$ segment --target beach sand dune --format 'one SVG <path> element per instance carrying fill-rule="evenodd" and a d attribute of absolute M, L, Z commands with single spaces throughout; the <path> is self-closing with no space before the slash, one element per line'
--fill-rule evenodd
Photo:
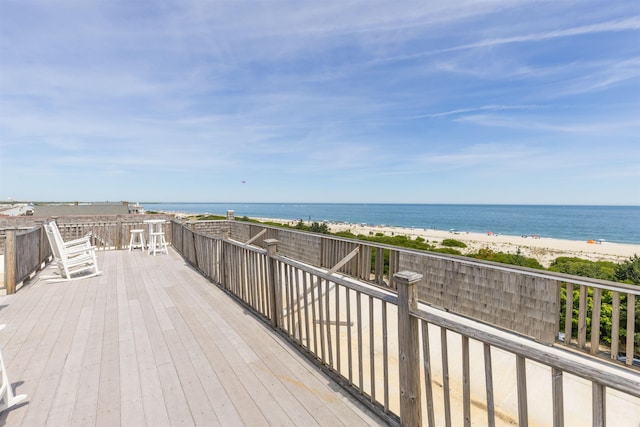
<path fill-rule="evenodd" d="M 439 243 L 446 239 L 454 239 L 464 242 L 467 246 L 462 253 L 473 253 L 483 248 L 487 248 L 497 252 L 515 253 L 519 250 L 523 256 L 535 258 L 546 267 L 557 257 L 577 257 L 594 261 L 604 260 L 608 261 L 621 262 L 636 254 L 640 254 L 640 245 L 614 243 L 606 242 L 599 243 L 583 241 L 578 241 L 532 236 L 513 236 L 464 232 L 454 232 L 438 230 L 413 229 L 393 227 L 361 227 L 350 230 L 356 234 L 365 234 L 382 232 L 387 235 L 406 235 L 412 238 L 421 237 L 432 243 Z"/>

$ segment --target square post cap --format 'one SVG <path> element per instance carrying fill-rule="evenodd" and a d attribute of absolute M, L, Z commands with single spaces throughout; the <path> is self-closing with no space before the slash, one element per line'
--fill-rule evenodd
<path fill-rule="evenodd" d="M 410 271 L 401 271 L 393 275 L 394 279 L 398 282 L 402 284 L 411 284 L 415 283 L 419 281 L 423 278 L 422 274 Z"/>

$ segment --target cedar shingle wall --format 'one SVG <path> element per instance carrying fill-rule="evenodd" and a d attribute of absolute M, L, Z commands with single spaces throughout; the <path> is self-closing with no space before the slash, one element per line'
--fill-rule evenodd
<path fill-rule="evenodd" d="M 225 233 L 230 231 L 230 223 L 226 221 L 195 221 L 187 224 L 193 231 L 207 235 L 212 236 L 221 236 Z"/>
<path fill-rule="evenodd" d="M 267 232 L 253 243 L 264 248 L 263 239 L 274 239 L 278 240 L 278 245 L 277 249 L 278 253 L 284 256 L 317 266 L 320 266 L 322 237 L 318 235 L 291 230 L 276 228 L 267 228 Z M 246 242 L 264 229 L 264 226 L 252 225 L 242 224 L 244 229 L 242 235 L 245 240 L 237 239 Z M 234 227 L 234 232 L 239 229 Z M 238 223 L 233 224 L 238 225 Z"/>
<path fill-rule="evenodd" d="M 416 271 L 424 276 L 418 286 L 419 300 L 485 322 L 533 337 L 542 342 L 553 343 L 558 332 L 557 317 L 560 307 L 557 281 L 549 279 L 527 276 L 516 272 L 499 270 L 486 265 L 465 263 L 452 259 L 444 259 L 434 258 L 415 253 L 400 252 L 400 270 Z"/>

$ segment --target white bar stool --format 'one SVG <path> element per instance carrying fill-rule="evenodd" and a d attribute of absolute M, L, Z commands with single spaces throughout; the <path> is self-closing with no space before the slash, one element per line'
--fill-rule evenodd
<path fill-rule="evenodd" d="M 164 236 L 164 232 L 150 232 L 150 237 L 149 254 L 153 253 L 154 257 L 158 251 L 158 253 L 163 253 L 168 254 L 167 244 Z"/>
<path fill-rule="evenodd" d="M 146 245 L 144 235 L 144 229 L 134 229 L 129 232 L 131 233 L 129 245 L 129 250 L 131 253 L 132 249 L 139 248 L 144 251 Z"/>
<path fill-rule="evenodd" d="M 164 253 L 168 254 L 168 250 L 166 242 L 162 225 L 167 221 L 163 219 L 157 220 L 145 220 L 144 222 L 149 224 L 149 241 L 148 252 L 149 254 L 153 253 L 154 257 L 158 253 Z"/>

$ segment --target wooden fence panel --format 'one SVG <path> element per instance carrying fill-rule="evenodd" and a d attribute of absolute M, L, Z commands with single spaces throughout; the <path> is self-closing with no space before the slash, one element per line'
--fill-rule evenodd
<path fill-rule="evenodd" d="M 7 294 L 14 294 L 19 284 L 23 282 L 33 273 L 43 267 L 45 262 L 51 255 L 51 251 L 46 238 L 43 238 L 44 234 L 42 227 L 38 227 L 25 231 L 6 230 L 5 253 L 4 278 L 4 287 Z"/>
<path fill-rule="evenodd" d="M 16 281 L 19 282 L 23 280 L 34 271 L 36 267 L 40 265 L 41 261 L 40 256 L 40 244 L 41 242 L 40 235 L 43 229 L 37 228 L 28 232 L 16 233 L 16 251 L 15 255 L 16 259 Z"/>

